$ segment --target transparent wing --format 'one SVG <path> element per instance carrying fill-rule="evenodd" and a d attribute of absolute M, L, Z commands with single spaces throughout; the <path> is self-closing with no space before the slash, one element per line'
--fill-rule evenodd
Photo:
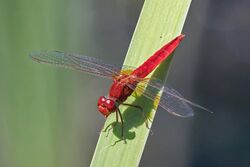
<path fill-rule="evenodd" d="M 182 117 L 190 117 L 194 115 L 194 113 L 190 105 L 207 111 L 212 112 L 207 109 L 184 98 L 180 93 L 173 89 L 168 87 L 164 87 L 162 83 L 161 82 L 157 80 L 152 80 L 146 79 L 136 84 L 138 85 L 128 84 L 128 86 L 132 89 L 133 89 L 146 97 L 156 102 L 159 102 L 159 106 L 163 108 L 165 110 L 174 115 Z M 161 97 L 157 94 L 161 91 L 162 91 L 162 95 Z"/>
<path fill-rule="evenodd" d="M 119 75 L 121 68 L 117 66 L 113 66 L 102 62 L 101 60 L 91 57 L 84 56 L 76 54 L 66 53 L 58 51 L 44 51 L 46 52 L 41 52 L 31 53 L 30 56 L 33 60 L 42 63 L 55 65 L 61 67 L 72 69 L 89 73 L 93 75 L 109 78 L 113 77 L 114 76 Z"/>
<path fill-rule="evenodd" d="M 167 88 L 169 87 L 164 87 L 162 96 L 160 100 L 159 105 L 164 109 L 171 113 L 171 114 L 176 115 L 182 117 L 190 117 L 194 115 L 194 113 L 192 109 L 188 104 L 186 100 L 187 99 L 184 99 L 182 95 L 175 90 L 173 89 Z"/>
<path fill-rule="evenodd" d="M 49 64 L 72 69 L 89 73 L 93 75 L 110 78 L 123 74 L 129 75 L 135 68 L 127 66 L 123 66 L 121 72 L 121 67 L 117 66 L 114 66 L 104 63 L 100 60 L 95 58 L 74 54 L 66 53 L 58 51 L 49 51 L 45 52 L 39 52 L 33 53 L 29 56 L 34 60 L 41 63 Z M 193 115 L 193 111 L 189 105 L 190 105 L 209 111 L 205 108 L 201 106 L 183 98 L 178 92 L 173 89 L 167 87 L 163 87 L 162 83 L 156 80 L 151 80 L 143 78 L 135 78 L 135 84 L 127 84 L 129 87 L 137 92 L 141 93 L 148 98 L 154 101 L 157 101 L 162 108 L 171 113 L 178 116 L 184 117 L 188 117 Z M 158 91 L 163 90 L 162 97 L 158 96 Z"/>

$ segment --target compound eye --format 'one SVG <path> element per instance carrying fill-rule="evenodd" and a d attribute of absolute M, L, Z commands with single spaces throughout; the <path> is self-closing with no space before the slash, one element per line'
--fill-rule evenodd
<path fill-rule="evenodd" d="M 107 99 L 106 102 L 108 104 L 112 103 L 111 102 L 111 100 Z"/>
<path fill-rule="evenodd" d="M 106 103 L 106 97 L 105 96 L 101 96 L 100 98 L 99 96 L 98 102 L 98 106 L 103 105 Z"/>
<path fill-rule="evenodd" d="M 113 100 L 108 99 L 107 98 L 105 103 L 106 105 L 109 110 L 115 110 L 115 106 L 116 108 L 115 103 Z"/>

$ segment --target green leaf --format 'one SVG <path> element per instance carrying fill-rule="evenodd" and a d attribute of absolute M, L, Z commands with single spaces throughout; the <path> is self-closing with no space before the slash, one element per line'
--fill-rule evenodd
<path fill-rule="evenodd" d="M 143 7 L 141 14 L 128 51 L 124 64 L 127 65 L 136 67 L 140 65 L 152 55 L 157 50 L 166 43 L 181 33 L 184 23 L 191 1 L 192 0 L 146 0 Z M 121 125 L 119 122 L 115 127 L 115 114 L 111 114 L 108 118 L 103 129 L 107 131 L 101 133 L 96 148 L 91 164 L 91 167 L 95 167 L 130 166 L 128 167 L 138 166 L 143 152 L 148 135 L 150 131 L 146 127 L 145 123 L 146 121 L 141 111 L 135 108 L 131 107 L 120 106 L 120 107 L 125 124 L 124 131 L 124 136 L 125 140 L 122 140 L 121 135 Z M 145 115 L 149 116 L 152 121 L 156 112 L 156 108 L 153 102 L 139 95 L 128 97 L 127 103 L 142 106 L 144 111 Z M 165 81 L 167 72 L 171 58 L 168 59 L 168 60 L 161 64 L 151 76 L 160 80 Z M 149 120 L 149 127 L 151 127 L 152 122 Z"/>

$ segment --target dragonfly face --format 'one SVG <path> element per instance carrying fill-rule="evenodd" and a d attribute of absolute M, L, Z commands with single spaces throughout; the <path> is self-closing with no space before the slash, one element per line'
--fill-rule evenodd
<path fill-rule="evenodd" d="M 114 112 L 116 110 L 116 106 L 114 100 L 108 98 L 104 96 L 100 96 L 102 97 L 99 97 L 98 102 L 98 108 L 99 112 L 103 114 L 106 117 L 108 117 L 110 113 Z"/>

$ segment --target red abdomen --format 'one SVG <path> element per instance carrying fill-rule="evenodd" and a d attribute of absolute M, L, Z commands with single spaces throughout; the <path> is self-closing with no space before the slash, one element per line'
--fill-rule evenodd
<path fill-rule="evenodd" d="M 181 34 L 171 41 L 165 45 L 160 49 L 156 52 L 140 66 L 132 72 L 132 75 L 134 75 L 138 77 L 143 78 L 147 76 L 150 73 L 163 61 L 174 51 L 184 37 L 185 36 Z"/>

